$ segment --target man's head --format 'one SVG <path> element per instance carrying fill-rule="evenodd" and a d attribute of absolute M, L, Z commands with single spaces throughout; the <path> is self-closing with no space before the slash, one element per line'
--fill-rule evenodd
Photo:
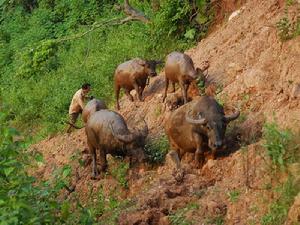
<path fill-rule="evenodd" d="M 83 93 L 86 94 L 90 91 L 91 87 L 92 86 L 88 83 L 84 83 L 82 86 Z"/>

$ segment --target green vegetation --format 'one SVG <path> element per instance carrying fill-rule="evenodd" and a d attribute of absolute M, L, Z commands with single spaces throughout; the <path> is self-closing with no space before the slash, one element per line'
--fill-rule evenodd
<path fill-rule="evenodd" d="M 293 137 L 292 133 L 288 130 L 280 130 L 277 124 L 273 122 L 274 123 L 268 123 L 264 125 L 263 132 L 263 137 L 265 141 L 263 145 L 267 151 L 267 153 L 276 169 L 279 167 L 279 168 L 283 169 L 285 168 L 287 163 L 295 161 L 297 152 L 299 147 L 297 144 L 296 146 L 292 144 Z"/>
<path fill-rule="evenodd" d="M 8 128 L 4 114 L 0 114 L 0 121 L 3 126 L 0 127 L 0 217 L 0 225 L 13 224 L 93 224 L 97 223 L 102 224 L 116 224 L 116 221 L 122 209 L 127 208 L 130 202 L 119 200 L 115 197 L 116 193 L 111 192 L 109 196 L 105 197 L 101 188 L 97 193 L 90 192 L 89 199 L 86 205 L 82 205 L 74 192 L 73 200 L 58 200 L 63 190 L 70 186 L 72 170 L 70 165 L 66 165 L 59 169 L 55 169 L 51 178 L 46 181 L 40 182 L 26 172 L 27 168 L 31 165 L 34 159 L 37 164 L 44 163 L 42 155 L 38 153 L 33 155 L 26 152 L 27 143 L 12 140 L 19 133 L 14 129 Z M 123 172 L 118 173 L 123 177 Z M 124 166 L 119 170 L 123 171 Z"/>
<path fill-rule="evenodd" d="M 237 202 L 237 201 L 239 197 L 240 193 L 238 190 L 235 190 L 231 191 L 228 193 L 229 199 L 232 203 Z"/>
<path fill-rule="evenodd" d="M 186 219 L 185 215 L 188 211 L 195 210 L 199 209 L 199 205 L 195 203 L 190 203 L 185 207 L 181 209 L 179 209 L 173 214 L 169 215 L 170 220 L 172 225 L 189 225 L 194 224 L 193 222 Z"/>
<path fill-rule="evenodd" d="M 296 144 L 298 140 L 296 138 L 290 131 L 286 130 L 280 130 L 277 124 L 273 122 L 274 123 L 265 124 L 263 132 L 263 136 L 265 140 L 264 146 L 272 162 L 271 168 L 274 176 L 278 176 L 278 172 L 285 172 L 288 177 L 287 181 L 284 183 L 279 183 L 275 190 L 270 183 L 269 189 L 274 192 L 276 197 L 275 201 L 270 204 L 269 208 L 269 212 L 261 218 L 261 223 L 264 225 L 270 224 L 275 225 L 284 224 L 286 218 L 290 207 L 294 200 L 294 197 L 300 192 L 299 186 L 295 180 L 295 174 L 290 173 L 286 168 L 295 163 L 299 163 L 299 145 Z M 281 170 L 277 171 L 279 167 Z"/>
<path fill-rule="evenodd" d="M 217 216 L 213 218 L 206 219 L 205 224 L 209 225 L 212 224 L 219 225 L 223 225 L 224 223 L 224 216 L 220 215 L 221 216 Z"/>
<path fill-rule="evenodd" d="M 58 185 L 50 189 L 48 187 L 49 183 L 36 183 L 36 179 L 30 176 L 26 173 L 26 169 L 30 161 L 30 157 L 25 151 L 25 143 L 13 141 L 13 137 L 18 134 L 15 130 L 7 127 L 4 114 L 0 114 L 0 121 L 1 125 L 0 130 L 0 208 L 0 224 L 37 224 L 58 223 L 63 221 L 63 219 L 56 216 L 61 210 L 60 205 L 56 200 L 58 192 L 62 187 Z"/>
<path fill-rule="evenodd" d="M 127 188 L 128 188 L 128 181 L 126 177 L 128 169 L 129 169 L 129 163 L 123 162 L 119 162 L 118 166 L 112 170 L 112 175 L 118 180 L 122 187 Z"/>
<path fill-rule="evenodd" d="M 166 136 L 164 135 L 152 140 L 151 140 L 146 144 L 145 149 L 146 154 L 148 157 L 148 161 L 153 164 L 158 164 L 163 162 L 169 148 L 169 143 Z"/>
<path fill-rule="evenodd" d="M 268 213 L 262 217 L 261 221 L 262 225 L 279 225 L 284 224 L 285 220 L 287 216 L 289 207 L 290 207 L 294 200 L 294 198 L 300 190 L 296 188 L 291 178 L 289 178 L 285 184 L 279 186 L 276 191 L 279 195 L 278 199 L 270 205 L 270 208 Z"/>
<path fill-rule="evenodd" d="M 284 15 L 276 24 L 279 36 L 282 41 L 286 41 L 291 39 L 299 35 L 300 35 L 300 4 L 295 0 L 287 0 L 286 2 L 286 6 L 285 10 Z M 297 4 L 298 4 L 297 8 L 298 14 L 296 21 L 290 21 L 289 17 L 289 13 L 288 10 L 290 6 Z"/>
<path fill-rule="evenodd" d="M 69 1 L 63 0 L 59 1 L 49 0 L 7 1 L 0 1 L 0 84 L 0 107 L 9 111 L 9 119 L 12 126 L 17 128 L 26 133 L 44 136 L 63 129 L 66 124 L 62 123 L 67 119 L 68 108 L 72 96 L 83 82 L 90 82 L 93 87 L 92 93 L 95 97 L 104 99 L 110 104 L 113 99 L 112 90 L 113 73 L 118 64 L 133 57 L 139 57 L 149 59 L 163 59 L 168 52 L 175 50 L 183 50 L 189 47 L 205 35 L 213 15 L 209 2 L 205 0 L 190 1 L 186 0 L 182 1 L 160 0 L 155 8 L 150 1 L 131 0 L 130 4 L 135 8 L 145 13 L 150 19 L 151 23 L 146 24 L 139 21 L 134 21 L 118 25 L 112 25 L 107 21 L 112 21 L 126 17 L 122 11 L 116 10 L 116 5 L 124 4 L 122 0 L 109 1 L 105 0 Z"/>

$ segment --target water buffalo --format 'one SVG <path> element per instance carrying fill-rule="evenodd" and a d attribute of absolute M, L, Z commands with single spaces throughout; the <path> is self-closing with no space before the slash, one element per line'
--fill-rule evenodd
<path fill-rule="evenodd" d="M 170 80 L 173 86 L 173 92 L 175 92 L 175 84 L 178 83 L 182 91 L 182 95 L 184 100 L 184 104 L 188 102 L 187 91 L 189 86 L 192 81 L 199 77 L 204 80 L 204 76 L 202 72 L 202 71 L 206 70 L 209 66 L 209 64 L 203 69 L 198 68 L 194 69 L 194 64 L 191 58 L 187 55 L 183 53 L 179 52 L 172 52 L 166 57 L 165 70 L 165 90 L 163 98 L 163 102 L 164 101 L 167 95 L 167 94 L 169 83 Z M 208 63 L 208 61 L 205 62 Z"/>
<path fill-rule="evenodd" d="M 168 137 L 170 143 L 171 149 L 176 151 L 181 159 L 186 152 L 195 152 L 195 162 L 198 166 L 202 166 L 204 161 L 204 152 L 203 148 L 206 144 L 212 151 L 213 156 L 215 158 L 216 150 L 222 146 L 225 134 L 227 124 L 231 121 L 236 119 L 239 115 L 238 111 L 230 115 L 225 115 L 223 108 L 213 97 L 207 96 L 202 96 L 177 109 L 171 113 L 165 124 L 165 131 Z"/>
<path fill-rule="evenodd" d="M 98 177 L 98 171 L 96 167 L 96 150 L 99 150 L 100 159 L 101 171 L 103 171 L 107 168 L 106 154 L 110 154 L 114 156 L 129 156 L 140 162 L 144 159 L 143 148 L 145 143 L 145 139 L 148 133 L 148 128 L 146 122 L 142 130 L 136 130 L 132 132 L 128 129 L 127 125 L 123 117 L 119 113 L 112 111 L 104 109 L 93 113 L 87 122 L 85 130 L 87 137 L 87 141 L 90 152 L 92 155 L 92 178 Z"/>
<path fill-rule="evenodd" d="M 143 91 L 146 85 L 148 77 L 152 77 L 157 75 L 156 70 L 156 65 L 162 63 L 161 61 L 151 60 L 148 61 L 137 58 L 130 60 L 125 62 L 121 64 L 116 68 L 114 76 L 114 86 L 116 98 L 116 106 L 119 111 L 120 107 L 119 102 L 119 98 L 120 88 L 124 88 L 126 94 L 131 101 L 133 101 L 133 96 L 129 92 L 134 89 L 137 92 L 138 98 L 141 102 L 143 100 L 142 97 Z"/>
<path fill-rule="evenodd" d="M 104 101 L 96 99 L 93 99 L 87 103 L 83 110 L 82 115 L 82 119 L 85 124 L 86 124 L 89 118 L 93 113 L 102 109 L 107 109 L 107 107 Z"/>

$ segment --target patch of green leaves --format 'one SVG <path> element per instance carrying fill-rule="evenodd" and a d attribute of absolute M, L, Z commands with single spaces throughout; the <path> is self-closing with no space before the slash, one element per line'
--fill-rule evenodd
<path fill-rule="evenodd" d="M 153 164 L 158 164 L 163 162 L 169 148 L 169 143 L 166 136 L 164 135 L 157 138 L 150 140 L 145 146 L 145 152 L 148 158 L 148 161 Z"/>
<path fill-rule="evenodd" d="M 199 209 L 199 205 L 195 203 L 190 203 L 185 207 L 181 209 L 179 209 L 174 213 L 168 216 L 170 220 L 172 225 L 189 225 L 193 224 L 193 222 L 186 219 L 185 214 L 190 211 Z"/>
<path fill-rule="evenodd" d="M 231 191 L 227 193 L 229 197 L 229 200 L 233 203 L 237 202 L 237 201 L 239 197 L 240 193 L 238 190 L 234 190 L 232 191 Z"/>
<path fill-rule="evenodd" d="M 279 225 L 284 224 L 286 218 L 288 214 L 289 208 L 293 202 L 296 195 L 300 190 L 294 185 L 293 181 L 290 177 L 285 184 L 279 186 L 276 191 L 278 192 L 279 196 L 277 200 L 270 205 L 268 213 L 262 217 L 261 222 L 262 225 Z"/>
<path fill-rule="evenodd" d="M 272 161 L 273 165 L 282 169 L 284 169 L 286 165 L 287 162 L 292 161 L 295 157 L 296 151 L 298 148 L 298 146 L 291 146 L 292 137 L 292 133 L 288 130 L 280 130 L 278 126 L 275 122 L 271 123 L 266 123 L 263 128 L 263 137 L 265 141 L 263 145 L 267 151 L 268 156 L 269 156 Z"/>
<path fill-rule="evenodd" d="M 129 163 L 124 162 L 120 162 L 117 167 L 112 170 L 112 174 L 118 181 L 122 187 L 127 188 L 128 188 L 128 181 L 126 175 L 127 177 L 127 173 L 129 168 Z"/>

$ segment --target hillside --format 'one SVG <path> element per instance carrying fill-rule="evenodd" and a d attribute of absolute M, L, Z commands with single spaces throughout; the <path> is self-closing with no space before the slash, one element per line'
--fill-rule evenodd
<path fill-rule="evenodd" d="M 90 180 L 91 165 L 82 166 L 77 162 L 81 159 L 85 160 L 89 157 L 81 152 L 86 150 L 86 138 L 83 129 L 69 134 L 58 134 L 32 146 L 32 151 L 39 151 L 45 159 L 33 173 L 40 179 L 55 178 L 54 170 L 67 164 L 72 166 L 72 185 L 76 191 L 63 193 L 62 198 L 73 199 L 77 197 L 87 206 L 100 204 L 98 190 L 104 191 L 101 204 L 111 204 L 112 196 L 121 203 L 116 207 L 108 208 L 98 217 L 99 224 L 246 224 L 271 224 L 267 217 L 270 206 L 280 196 L 274 190 L 277 185 L 287 182 L 287 173 L 279 173 L 275 180 L 269 166 L 269 159 L 264 148 L 262 139 L 263 125 L 275 121 L 281 129 L 290 128 L 299 138 L 300 130 L 300 36 L 284 42 L 280 41 L 276 24 L 284 15 L 285 2 L 276 0 L 250 0 L 241 6 L 240 13 L 229 21 L 227 19 L 214 28 L 210 34 L 193 48 L 186 52 L 193 60 L 196 66 L 200 66 L 203 61 L 209 60 L 208 81 L 218 86 L 218 98 L 225 106 L 227 112 L 239 107 L 241 114 L 240 119 L 229 126 L 227 133 L 227 147 L 216 160 L 208 160 L 203 168 L 199 170 L 190 166 L 191 156 L 186 156 L 183 163 L 185 175 L 181 182 L 176 181 L 170 171 L 171 161 L 167 159 L 166 163 L 154 166 L 140 165 L 129 169 L 127 175 L 128 185 L 124 183 L 124 162 L 118 159 L 109 158 L 109 172 L 99 180 Z M 145 118 L 150 130 L 149 141 L 162 135 L 164 121 L 170 112 L 161 101 L 164 85 L 163 70 L 158 77 L 152 79 L 144 93 L 146 97 L 144 102 L 130 102 L 126 97 L 122 98 L 120 112 L 132 127 L 139 118 Z M 299 224 L 299 195 L 289 212 L 284 224 Z M 299 183 L 299 163 L 293 163 L 290 170 Z M 288 8 L 293 21 L 297 16 L 299 5 L 297 3 Z"/>

